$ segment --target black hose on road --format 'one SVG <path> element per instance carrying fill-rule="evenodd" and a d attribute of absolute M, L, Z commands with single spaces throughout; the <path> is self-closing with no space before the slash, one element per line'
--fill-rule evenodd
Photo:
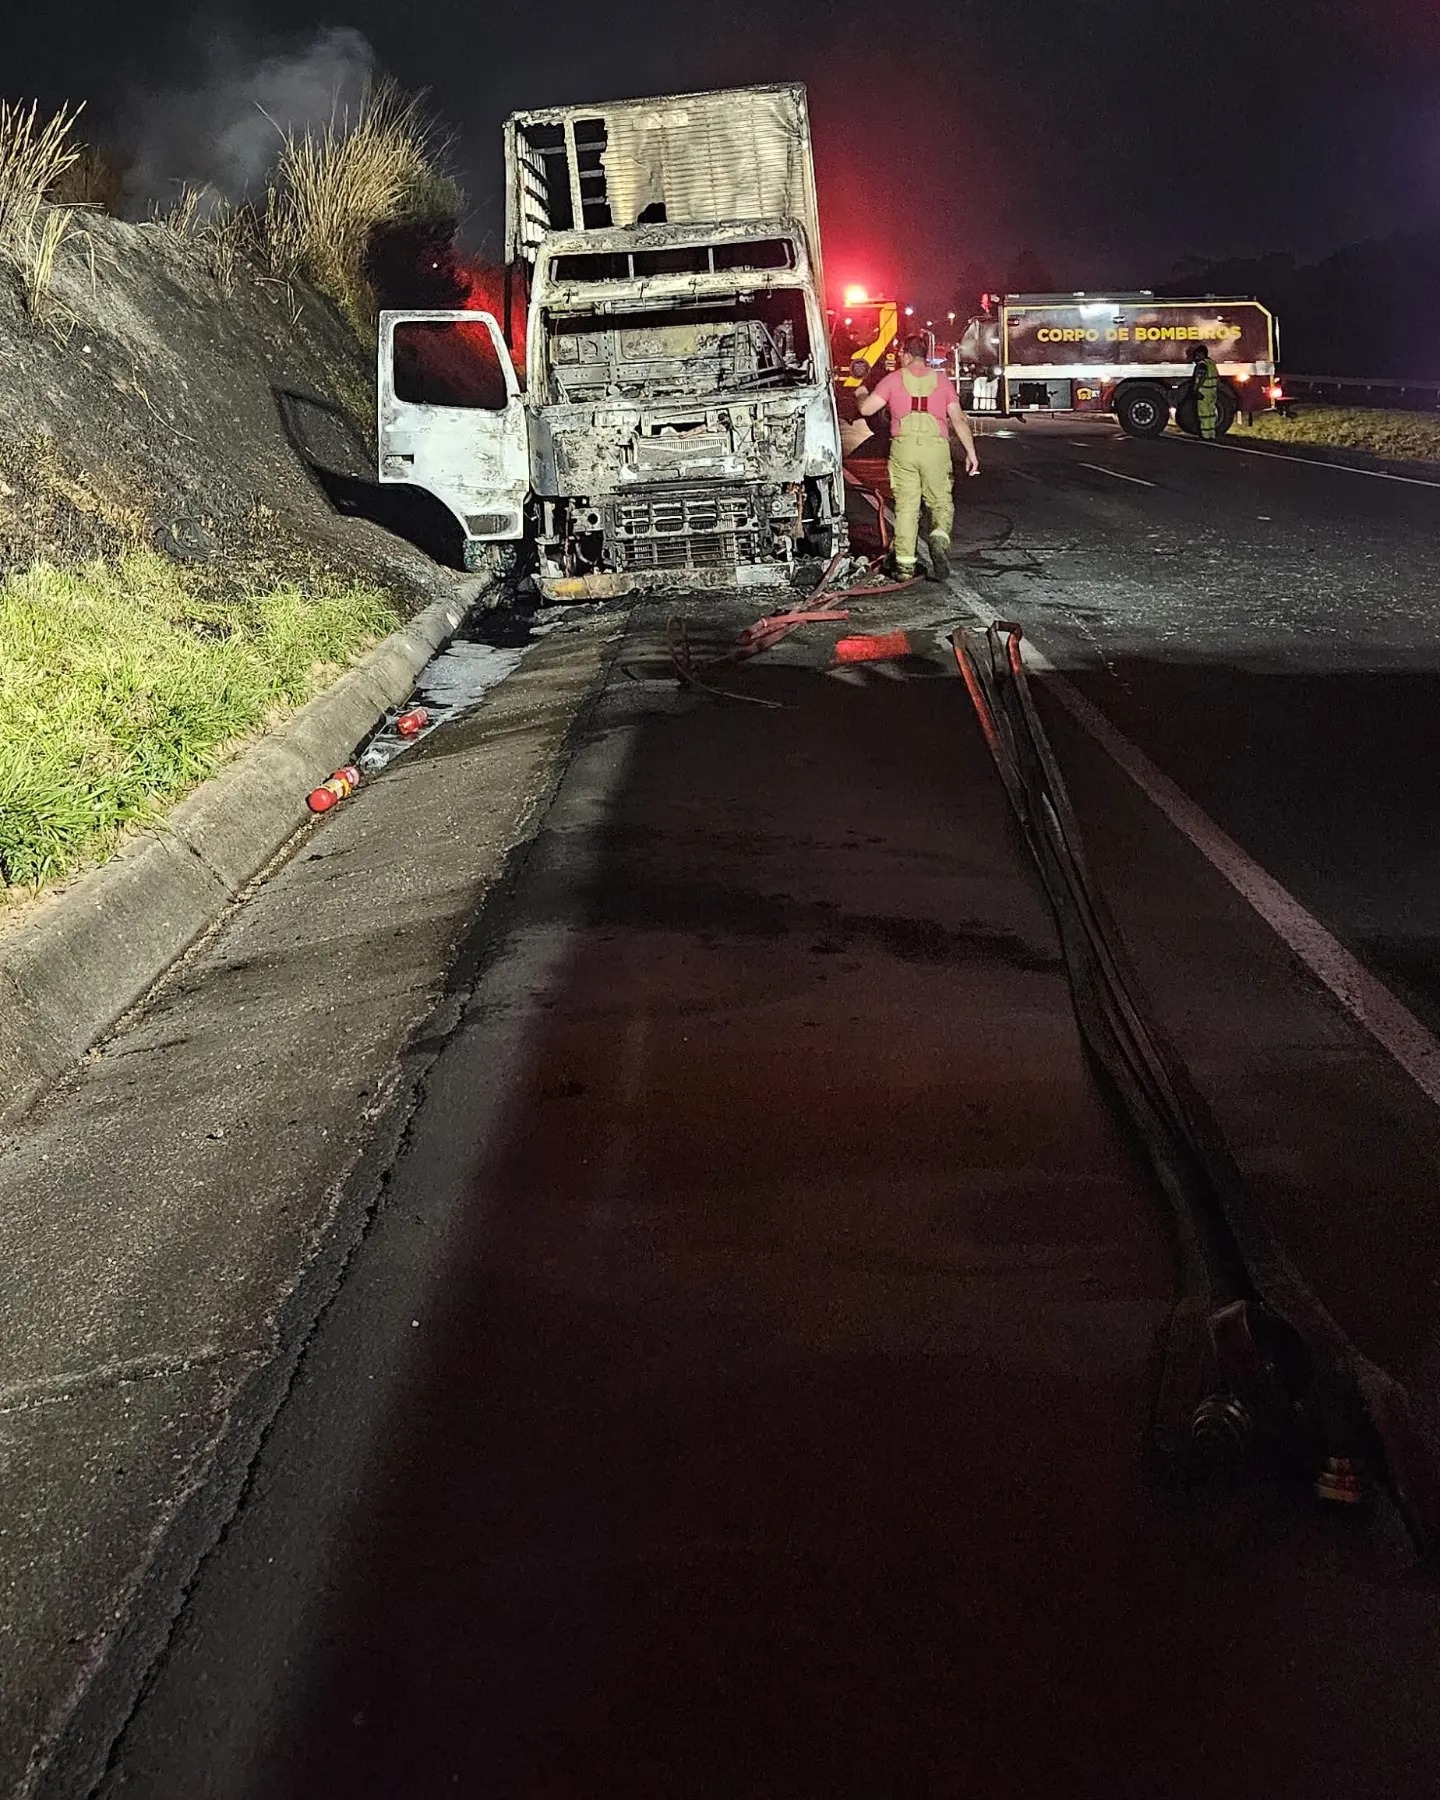
<path fill-rule="evenodd" d="M 1030 689 L 1018 626 L 998 623 L 985 632 L 957 630 L 951 644 L 1000 777 L 1041 876 L 1056 920 L 1081 1032 L 1139 1135 L 1169 1203 L 1177 1255 L 1177 1290 L 1153 1416 L 1153 1442 L 1168 1469 L 1190 1476 L 1242 1458 L 1259 1443 L 1310 1478 L 1327 1499 L 1356 1499 L 1363 1468 L 1380 1469 L 1422 1554 L 1440 1544 L 1440 1470 L 1401 1387 L 1360 1353 L 1299 1275 L 1258 1216 L 1220 1131 L 1185 1067 L 1156 1024 L 1117 927 L 1087 865 L 1079 823 Z"/>

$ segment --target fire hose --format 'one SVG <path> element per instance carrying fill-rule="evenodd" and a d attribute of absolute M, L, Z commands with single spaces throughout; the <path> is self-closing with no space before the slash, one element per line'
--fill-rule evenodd
<path fill-rule="evenodd" d="M 773 707 L 780 703 L 749 695 L 739 695 L 711 686 L 704 677 L 727 667 L 737 665 L 773 647 L 799 626 L 812 623 L 846 622 L 850 613 L 832 605 L 815 605 L 819 599 L 834 601 L 895 594 L 917 584 L 920 578 L 864 584 L 865 577 L 873 571 L 882 558 L 861 562 L 851 584 L 835 585 L 848 560 L 843 550 L 834 555 L 811 592 L 790 607 L 764 617 L 744 629 L 728 651 L 700 662 L 694 659 L 684 621 L 675 615 L 667 623 L 667 643 L 672 666 L 680 682 L 705 692 Z M 844 479 L 871 501 L 881 522 L 882 543 L 886 541 L 885 509 L 882 497 L 847 470 Z"/>
<path fill-rule="evenodd" d="M 1345 1502 L 1360 1500 L 1367 1469 L 1375 1468 L 1387 1484 L 1418 1550 L 1429 1555 L 1440 1540 L 1440 1468 L 1415 1421 L 1404 1389 L 1357 1350 L 1285 1256 L 1249 1201 L 1239 1171 L 1204 1100 L 1156 1023 L 1112 917 L 1087 865 L 1079 824 L 1029 685 L 1018 625 L 996 624 L 986 632 L 958 630 L 951 643 L 990 753 L 1039 872 L 1055 917 L 1081 1034 L 1139 1134 L 1169 1207 L 1176 1251 L 1178 1290 L 1152 1413 L 1151 1444 L 1167 1473 L 1194 1480 L 1263 1450 L 1283 1468 L 1308 1475 L 1321 1498 Z"/>

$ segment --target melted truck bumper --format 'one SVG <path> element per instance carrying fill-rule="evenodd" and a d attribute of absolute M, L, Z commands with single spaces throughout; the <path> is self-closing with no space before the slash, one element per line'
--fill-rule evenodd
<path fill-rule="evenodd" d="M 771 564 L 734 568 L 692 568 L 662 571 L 626 572 L 599 571 L 584 575 L 537 578 L 541 595 L 549 601 L 606 600 L 640 592 L 649 594 L 777 588 L 788 586 L 790 571 L 786 564 Z"/>

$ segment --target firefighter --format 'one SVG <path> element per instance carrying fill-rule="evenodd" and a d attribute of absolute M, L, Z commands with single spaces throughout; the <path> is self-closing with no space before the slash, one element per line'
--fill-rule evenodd
<path fill-rule="evenodd" d="M 1220 379 L 1218 367 L 1212 356 L 1208 345 L 1198 342 L 1190 352 L 1194 365 L 1194 371 L 1191 382 L 1191 392 L 1195 401 L 1198 432 L 1203 439 L 1214 441 L 1218 435 L 1220 411 L 1219 388 Z"/>
<path fill-rule="evenodd" d="M 967 476 L 980 471 L 972 431 L 951 380 L 928 365 L 926 339 L 913 335 L 904 341 L 901 367 L 883 378 L 871 393 L 862 385 L 855 391 L 862 418 L 888 407 L 891 438 L 888 472 L 895 503 L 894 566 L 899 579 L 911 579 L 916 572 L 920 507 L 923 499 L 930 516 L 931 573 L 936 580 L 946 577 L 954 510 L 950 432 L 952 428 L 964 451 Z"/>

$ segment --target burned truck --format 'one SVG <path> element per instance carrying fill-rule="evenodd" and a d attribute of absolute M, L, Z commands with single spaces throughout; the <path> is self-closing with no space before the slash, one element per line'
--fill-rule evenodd
<path fill-rule="evenodd" d="M 785 584 L 799 559 L 830 557 L 846 544 L 841 446 L 830 368 L 807 103 L 802 86 L 774 86 L 516 114 L 506 123 L 507 235 L 505 318 L 478 311 L 387 312 L 381 319 L 379 382 L 380 479 L 428 488 L 461 520 L 471 567 L 502 546 L 533 545 L 540 588 L 548 597 L 611 596 L 642 588 Z M 524 325 L 523 389 L 511 355 Z"/>
<path fill-rule="evenodd" d="M 1006 296 L 992 314 L 970 320 L 955 350 L 956 372 L 972 411 L 1015 416 L 1062 413 L 1113 415 L 1127 435 L 1158 436 L 1172 420 L 1193 434 L 1199 429 L 1185 390 L 1196 345 L 1207 345 L 1220 373 L 1220 431 L 1227 431 L 1237 415 L 1268 409 L 1284 396 L 1276 373 L 1277 327 L 1273 314 L 1255 298 L 1163 298 L 1142 292 L 1117 294 L 1043 294 Z"/>

